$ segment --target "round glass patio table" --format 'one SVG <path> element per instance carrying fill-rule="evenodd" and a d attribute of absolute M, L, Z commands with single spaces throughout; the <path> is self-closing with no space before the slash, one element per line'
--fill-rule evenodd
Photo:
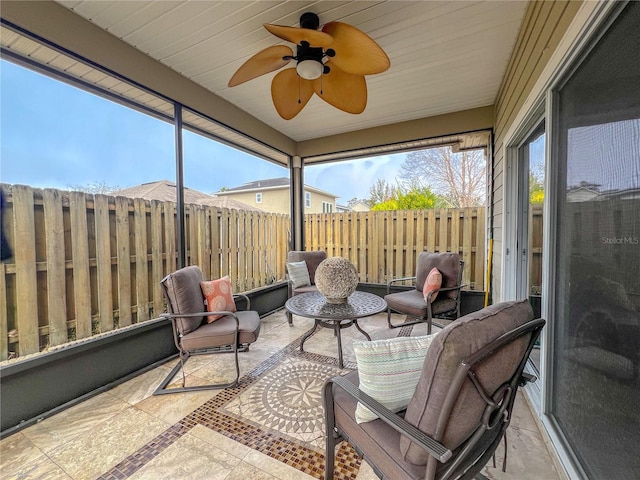
<path fill-rule="evenodd" d="M 296 295 L 287 300 L 284 307 L 292 314 L 308 318 L 313 318 L 315 321 L 314 325 L 302 338 L 299 351 L 303 351 L 304 343 L 319 327 L 328 328 L 334 330 L 338 345 L 338 366 L 343 369 L 343 356 L 340 330 L 354 325 L 370 342 L 371 338 L 358 324 L 358 319 L 374 315 L 387 310 L 387 302 L 379 296 L 369 293 L 356 291 L 348 297 L 345 303 L 337 304 L 329 303 L 320 292 L 309 292 Z"/>

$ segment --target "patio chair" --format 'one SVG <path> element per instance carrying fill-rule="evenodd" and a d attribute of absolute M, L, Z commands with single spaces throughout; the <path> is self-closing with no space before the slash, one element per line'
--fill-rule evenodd
<path fill-rule="evenodd" d="M 172 325 L 174 341 L 179 353 L 179 361 L 154 392 L 155 395 L 201 390 L 230 388 L 237 385 L 240 373 L 238 359 L 238 352 L 248 351 L 249 345 L 257 340 L 260 332 L 260 319 L 258 313 L 250 310 L 250 300 L 245 294 L 235 294 L 232 298 L 241 300 L 246 308 L 244 311 L 207 311 L 204 295 L 200 284 L 204 279 L 199 266 L 187 266 L 168 275 L 160 282 L 166 299 L 169 312 L 161 314 L 161 317 L 169 319 Z M 235 376 L 233 380 L 225 383 L 189 386 L 185 386 L 185 363 L 193 355 L 213 354 L 211 353 L 233 353 L 235 364 Z M 182 370 L 182 387 L 166 387 L 180 370 Z M 209 323 L 206 319 L 220 317 Z"/>
<path fill-rule="evenodd" d="M 501 441 L 510 422 L 517 388 L 537 378 L 522 372 L 545 321 L 541 319 L 533 320 L 533 311 L 527 300 L 497 304 L 467 315 L 450 324 L 434 336 L 427 350 L 416 388 L 405 410 L 394 413 L 359 388 L 358 370 L 328 380 L 323 391 L 326 431 L 325 480 L 333 478 L 335 446 L 343 440 L 348 441 L 381 478 L 398 480 L 409 479 L 434 480 L 484 478 L 480 473 Z M 357 423 L 355 410 L 359 401 L 379 417 L 365 423 Z"/>
<path fill-rule="evenodd" d="M 318 291 L 315 282 L 315 273 L 318 266 L 321 262 L 327 258 L 326 252 L 322 251 L 290 251 L 287 256 L 288 284 L 288 298 L 301 293 Z M 303 261 L 306 263 L 306 271 L 299 277 L 295 274 L 290 273 L 297 271 L 289 266 L 290 263 L 298 263 Z M 289 325 L 293 326 L 293 318 L 291 313 L 287 310 L 286 314 Z"/>
<path fill-rule="evenodd" d="M 431 333 L 433 318 L 441 318 L 449 320 L 457 319 L 460 315 L 461 289 L 467 285 L 462 285 L 462 276 L 464 264 L 457 253 L 439 253 L 421 252 L 417 259 L 416 276 L 393 279 L 387 283 L 387 293 L 384 298 L 388 305 L 387 315 L 389 328 L 394 328 L 426 322 L 428 326 L 428 334 Z M 432 289 L 427 294 L 424 289 L 430 275 L 435 267 L 441 276 L 441 287 Z M 416 288 L 406 291 L 391 293 L 392 285 L 402 281 L 413 281 Z M 396 324 L 392 324 L 391 317 L 392 310 L 416 318 L 415 320 Z M 440 323 L 435 324 L 442 327 Z"/>

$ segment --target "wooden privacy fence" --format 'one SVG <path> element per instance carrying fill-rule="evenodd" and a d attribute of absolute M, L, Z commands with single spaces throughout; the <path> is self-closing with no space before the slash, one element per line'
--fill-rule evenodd
<path fill-rule="evenodd" d="M 14 252 L 13 258 L 0 265 L 0 360 L 29 354 L 157 317 L 165 308 L 159 281 L 177 266 L 176 203 L 17 186 L 2 185 L 6 201 L 2 224 Z M 464 281 L 470 290 L 483 290 L 485 275 L 485 209 L 480 207 L 460 209 L 312 214 L 305 215 L 306 250 L 326 250 L 329 256 L 345 256 L 357 266 L 361 282 L 386 283 L 389 279 L 414 275 L 417 254 L 424 250 L 435 252 L 458 252 L 465 262 Z M 200 265 L 206 279 L 229 275 L 236 291 L 247 291 L 285 279 L 285 265 L 288 248 L 290 219 L 288 215 L 234 210 L 191 204 L 185 206 L 187 265 Z"/>
<path fill-rule="evenodd" d="M 330 214 L 306 214 L 305 230 L 306 250 L 326 250 L 329 256 L 343 256 L 356 265 L 361 282 L 386 284 L 390 279 L 415 275 L 417 255 L 422 251 L 459 253 L 464 263 L 463 281 L 469 290 L 483 290 L 485 277 L 485 208 L 441 209 L 399 211 L 353 212 Z"/>
<path fill-rule="evenodd" d="M 42 351 L 48 348 L 158 317 L 164 308 L 160 280 L 168 273 L 177 268 L 176 203 L 45 189 L 3 185 L 6 203 L 1 223 L 13 251 L 13 258 L 0 266 L 0 360 Z M 206 278 L 216 278 L 228 274 L 234 283 L 234 291 L 246 291 L 284 278 L 289 222 L 289 216 L 259 212 L 242 212 L 201 205 L 186 205 L 186 234 L 187 264 L 199 264 Z"/>

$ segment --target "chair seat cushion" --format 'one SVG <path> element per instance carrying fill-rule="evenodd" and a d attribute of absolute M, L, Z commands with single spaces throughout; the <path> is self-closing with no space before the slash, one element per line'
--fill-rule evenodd
<path fill-rule="evenodd" d="M 316 285 L 309 285 L 307 286 L 300 287 L 292 289 L 292 296 L 298 294 L 310 292 L 317 292 L 318 290 Z"/>
<path fill-rule="evenodd" d="M 424 299 L 422 291 L 412 290 L 394 293 L 386 295 L 384 299 L 392 310 L 400 311 L 406 314 L 424 317 L 427 313 L 427 304 Z M 432 315 L 436 315 L 451 311 L 456 308 L 456 300 L 445 297 L 438 297 L 438 299 L 432 303 L 431 307 L 432 311 Z"/>
<path fill-rule="evenodd" d="M 205 323 L 196 330 L 185 335 L 181 339 L 181 344 L 184 349 L 189 350 L 205 349 L 215 347 L 219 347 L 233 344 L 235 329 L 235 321 L 233 317 L 227 315 L 209 324 Z M 238 343 L 242 344 L 244 343 L 249 344 L 255 342 L 259 336 L 260 328 L 260 319 L 257 311 L 242 311 L 236 313 L 239 320 L 239 330 Z"/>
<path fill-rule="evenodd" d="M 335 422 L 341 431 L 349 432 L 349 437 L 353 444 L 358 445 L 359 449 L 364 457 L 370 464 L 375 465 L 390 479 L 424 479 L 425 470 L 423 466 L 413 465 L 402 460 L 402 456 L 399 448 L 400 434 L 386 423 L 379 419 L 360 424 L 356 424 L 355 413 L 356 407 L 358 402 L 338 386 L 333 385 Z M 344 377 L 355 385 L 359 385 L 358 371 L 354 371 Z"/>

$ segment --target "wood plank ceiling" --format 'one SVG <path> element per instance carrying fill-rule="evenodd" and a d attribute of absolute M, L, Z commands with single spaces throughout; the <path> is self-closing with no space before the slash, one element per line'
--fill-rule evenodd
<path fill-rule="evenodd" d="M 527 5 L 526 1 L 287 1 L 134 1 L 58 0 L 60 4 L 233 104 L 297 142 L 373 127 L 449 113 L 493 104 L 495 99 Z M 268 74 L 233 88 L 226 87 L 228 80 L 239 66 L 254 53 L 271 45 L 288 44 L 263 29 L 264 22 L 298 27 L 300 14 L 308 11 L 319 14 L 321 24 L 335 20 L 351 24 L 368 34 L 386 51 L 391 60 L 391 68 L 382 74 L 367 76 L 368 103 L 364 113 L 357 115 L 343 113 L 315 96 L 298 116 L 288 121 L 279 117 L 270 99 L 270 83 L 275 73 Z"/>

